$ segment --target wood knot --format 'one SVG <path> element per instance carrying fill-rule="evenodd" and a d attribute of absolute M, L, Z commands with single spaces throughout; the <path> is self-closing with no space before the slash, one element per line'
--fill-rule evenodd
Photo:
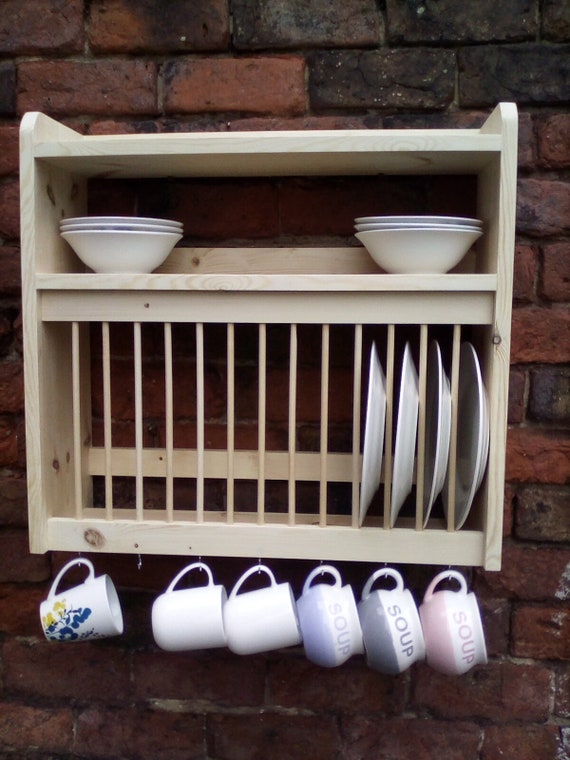
<path fill-rule="evenodd" d="M 84 539 L 86 543 L 95 548 L 101 548 L 105 543 L 105 538 L 98 530 L 90 528 L 84 531 Z"/>

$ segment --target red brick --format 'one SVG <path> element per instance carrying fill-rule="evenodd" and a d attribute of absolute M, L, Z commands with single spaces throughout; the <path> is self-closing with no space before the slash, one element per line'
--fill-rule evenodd
<path fill-rule="evenodd" d="M 570 167 L 570 113 L 551 115 L 538 122 L 538 145 L 539 163 L 545 167 L 554 169 Z"/>
<path fill-rule="evenodd" d="M 19 457 L 18 444 L 18 425 L 17 420 L 10 416 L 5 417 L 0 417 L 0 466 L 17 466 Z"/>
<path fill-rule="evenodd" d="M 26 481 L 25 477 L 6 475 L 0 478 L 0 525 L 26 528 L 28 524 L 27 519 L 27 498 Z"/>
<path fill-rule="evenodd" d="M 570 507 L 567 489 L 563 487 L 541 486 L 529 486 L 519 490 L 517 497 L 516 520 L 516 534 L 518 538 L 537 541 L 565 542 L 570 540 Z"/>
<path fill-rule="evenodd" d="M 19 127 L 7 125 L 5 126 L 0 126 L 0 144 L 2 148 L 0 155 L 0 175 L 5 175 L 17 172 L 19 165 Z"/>
<path fill-rule="evenodd" d="M 454 722 L 420 718 L 387 719 L 373 715 L 361 715 L 341 718 L 344 738 L 342 760 L 365 760 L 396 759 L 431 760 L 438 758 L 449 760 L 477 760 L 480 740 L 480 729 L 475 723 L 455 721 Z"/>
<path fill-rule="evenodd" d="M 131 757 L 140 760 L 202 760 L 204 756 L 204 720 L 202 716 L 182 713 L 147 710 L 143 708 L 124 706 L 119 710 L 105 706 L 94 705 L 80 712 L 77 720 L 74 750 L 78 756 L 85 755 L 91 758 Z"/>
<path fill-rule="evenodd" d="M 564 664 L 558 672 L 556 672 L 555 699 L 554 714 L 562 718 L 570 718 L 570 669 Z"/>
<path fill-rule="evenodd" d="M 46 580 L 51 575 L 48 555 L 30 555 L 28 548 L 28 535 L 26 530 L 12 529 L 0 530 L 0 583 L 15 583 L 36 582 Z"/>
<path fill-rule="evenodd" d="M 23 367 L 21 361 L 8 362 L 0 363 L 0 413 L 18 413 L 23 412 L 24 406 Z"/>
<path fill-rule="evenodd" d="M 2 271 L 2 280 L 0 284 L 0 292 L 5 295 L 16 295 L 20 293 L 21 287 L 21 279 L 20 252 L 19 248 L 11 246 L 0 246 L 0 271 Z"/>
<path fill-rule="evenodd" d="M 144 0 L 134 3 L 130 0 L 97 0 L 89 6 L 89 41 L 91 49 L 97 53 L 138 53 L 186 51 L 191 52 L 227 49 L 229 42 L 229 22 L 227 6 L 223 0 L 183 0 L 166 4 L 153 0 Z"/>
<path fill-rule="evenodd" d="M 74 698 L 103 700 L 107 703 L 117 703 L 127 700 L 130 692 L 130 669 L 128 653 L 111 644 L 84 642 L 67 644 L 60 644 L 43 640 L 38 613 L 36 609 L 37 626 L 41 641 L 15 639 L 6 641 L 2 647 L 4 687 L 6 692 L 17 694 L 49 698 Z M 75 678 L 69 676 L 73 673 L 81 675 L 80 686 Z"/>
<path fill-rule="evenodd" d="M 264 698 L 265 664 L 262 658 L 239 658 L 222 651 L 185 653 L 143 652 L 134 654 L 133 666 L 135 698 L 141 701 L 172 700 L 185 700 L 203 705 L 207 703 L 211 705 L 236 707 L 262 705 Z"/>
<path fill-rule="evenodd" d="M 561 234 L 570 230 L 570 184 L 562 181 L 548 179 L 524 178 L 518 181 L 517 204 L 517 228 L 519 232 L 531 235 L 552 235 Z"/>
<path fill-rule="evenodd" d="M 538 255 L 536 247 L 524 244 L 518 244 L 515 249 L 514 270 L 513 297 L 516 302 L 525 303 L 534 301 L 535 288 L 538 266 Z"/>
<path fill-rule="evenodd" d="M 289 760 L 293 758 L 311 758 L 311 760 L 341 760 L 339 727 L 334 717 L 263 712 L 259 714 L 233 715 L 209 715 L 207 719 L 208 747 L 207 755 L 225 760 Z"/>
<path fill-rule="evenodd" d="M 570 371 L 566 368 L 550 365 L 545 367 L 536 367 L 530 371 L 530 385 L 528 403 L 528 409 L 529 417 L 539 422 L 556 424 L 562 426 L 570 421 Z"/>
<path fill-rule="evenodd" d="M 255 0 L 239 0 L 231 5 L 234 24 L 233 41 L 236 48 L 244 50 L 331 47 L 329 48 L 348 47 L 354 48 L 380 45 L 383 28 L 382 17 L 372 0 L 346 0 L 342 3 L 332 3 L 322 0 L 308 4 L 300 3 L 284 3 L 280 0 L 267 0 L 261 8 Z"/>
<path fill-rule="evenodd" d="M 477 571 L 474 588 L 482 597 L 519 599 L 529 601 L 566 600 L 570 598 L 570 549 L 545 546 L 534 547 L 522 544 L 505 543 L 503 550 L 503 560 L 501 572 Z"/>
<path fill-rule="evenodd" d="M 527 378 L 526 374 L 523 370 L 511 368 L 509 376 L 508 420 L 509 424 L 513 425 L 523 422 L 525 415 L 526 393 L 526 388 Z"/>
<path fill-rule="evenodd" d="M 321 669 L 301 657 L 288 657 L 271 662 L 268 673 L 268 703 L 281 708 L 293 708 L 332 712 L 356 713 L 361 712 L 379 712 L 385 714 L 395 714 L 402 713 L 405 707 L 406 695 L 406 683 L 404 678 L 385 677 L 367 668 L 362 657 L 356 657 L 341 668 L 333 669 Z"/>
<path fill-rule="evenodd" d="M 12 61 L 0 62 L 0 115 L 7 116 L 11 116 L 15 115 L 16 97 L 16 82 L 17 78 L 16 67 Z"/>
<path fill-rule="evenodd" d="M 82 52 L 84 43 L 83 26 L 83 0 L 37 0 L 33 3 L 21 2 L 21 0 L 4 0 L 2 4 L 2 24 L 0 28 L 0 49 L 3 54 L 20 55 L 46 53 L 56 54 Z"/>
<path fill-rule="evenodd" d="M 549 484 L 564 484 L 568 482 L 570 471 L 570 442 L 564 432 L 551 431 L 534 428 L 510 428 L 507 435 L 507 447 L 506 476 L 509 481 L 527 483 L 531 482 Z"/>
<path fill-rule="evenodd" d="M 542 17 L 542 30 L 545 38 L 557 41 L 567 41 L 570 36 L 570 8 L 567 3 L 560 3 L 559 0 L 544 0 L 541 7 Z"/>
<path fill-rule="evenodd" d="M 511 604 L 508 600 L 487 598 L 479 597 L 479 603 L 484 627 L 487 650 L 489 656 L 508 655 L 509 651 L 510 617 L 511 615 Z"/>
<path fill-rule="evenodd" d="M 472 670 L 460 677 L 445 676 L 434 671 L 426 665 L 419 669 L 413 687 L 413 703 L 416 708 L 429 711 L 435 716 L 449 720 L 480 719 L 501 723 L 514 721 L 541 722 L 547 720 L 550 710 L 550 669 L 537 665 L 518 665 L 506 663 L 493 663 Z"/>
<path fill-rule="evenodd" d="M 529 307 L 514 309 L 512 316 L 512 331 L 511 360 L 514 364 L 518 363 L 541 362 L 552 364 L 566 362 L 570 353 L 570 308 L 564 308 L 552 309 Z"/>
<path fill-rule="evenodd" d="M 403 48 L 390 50 L 358 51 L 330 51 L 314 53 L 309 60 L 310 72 L 309 89 L 311 106 L 317 109 L 340 108 L 426 108 L 444 108 L 453 100 L 455 63 L 453 52 L 449 50 L 424 48 Z"/>
<path fill-rule="evenodd" d="M 20 233 L 19 187 L 18 180 L 11 179 L 0 185 L 0 207 L 2 210 L 0 217 L 0 236 L 10 239 L 18 238 Z M 13 274 L 11 278 L 13 281 Z"/>
<path fill-rule="evenodd" d="M 512 654 L 517 657 L 524 657 L 536 659 L 563 660 L 570 660 L 570 609 L 560 607 L 547 607 L 521 606 L 515 610 L 512 623 Z M 567 582 L 570 591 L 570 562 L 568 563 Z M 570 593 L 566 593 L 566 598 L 570 598 Z"/>
<path fill-rule="evenodd" d="M 560 105 L 567 102 L 570 92 L 568 82 L 570 46 L 532 43 L 515 44 L 467 46 L 459 48 L 458 56 L 459 76 L 459 102 L 462 107 L 494 106 L 498 101 L 514 101 L 521 104 L 537 105 L 542 104 Z"/>
<path fill-rule="evenodd" d="M 534 0 L 508 0 L 499 4 L 491 0 L 481 0 L 475 6 L 470 7 L 456 0 L 445 0 L 437 5 L 410 3 L 402 3 L 397 0 L 387 0 L 388 39 L 393 43 L 400 44 L 424 42 L 441 43 L 450 42 L 454 44 L 458 42 L 519 41 L 534 38 L 537 31 L 537 16 Z"/>
<path fill-rule="evenodd" d="M 306 107 L 304 61 L 297 57 L 273 57 L 269 58 L 257 58 L 177 59 L 167 62 L 163 71 L 164 87 L 164 110 L 168 113 L 235 111 L 294 115 L 303 112 Z"/>
<path fill-rule="evenodd" d="M 42 637 L 42 633 L 39 618 L 39 604 L 46 598 L 48 591 L 47 585 L 41 584 L 34 585 L 13 583 L 2 583 L 0 587 L 0 632 L 11 636 L 32 637 Z"/>
<path fill-rule="evenodd" d="M 561 757 L 558 753 L 559 745 L 559 734 L 558 727 L 553 725 L 527 725 L 521 726 L 514 725 L 508 726 L 497 726 L 491 725 L 485 728 L 485 736 L 481 752 L 481 760 L 505 760 L 505 758 L 517 758 L 517 760 L 552 760 L 556 757 Z"/>
<path fill-rule="evenodd" d="M 155 114 L 157 110 L 157 71 L 155 62 L 117 59 L 90 61 L 26 61 L 20 64 L 18 72 L 18 92 L 17 107 L 20 114 L 32 110 L 41 110 L 49 113 L 70 116 L 82 114 L 104 115 L 135 114 Z"/>
<path fill-rule="evenodd" d="M 73 715 L 70 707 L 37 707 L 21 704 L 17 702 L 0 702 L 0 750 L 17 751 L 33 750 L 39 747 L 45 752 L 53 752 L 65 754 L 72 752 L 73 742 Z M 11 753 L 5 756 L 12 757 Z"/>
<path fill-rule="evenodd" d="M 382 123 L 380 115 L 372 114 L 367 116 L 353 115 L 320 115 L 285 118 L 264 117 L 236 118 L 227 122 L 227 126 L 230 131 L 251 131 L 294 130 L 361 129 L 380 128 Z"/>
<path fill-rule="evenodd" d="M 570 243 L 566 242 L 558 242 L 545 245 L 542 250 L 543 262 L 542 276 L 540 286 L 540 293 L 542 297 L 549 301 L 554 301 L 565 302 L 570 301 Z"/>

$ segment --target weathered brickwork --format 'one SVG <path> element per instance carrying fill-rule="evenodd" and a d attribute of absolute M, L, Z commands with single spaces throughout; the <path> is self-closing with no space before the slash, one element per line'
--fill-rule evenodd
<path fill-rule="evenodd" d="M 2 0 L 0 14 L 0 757 L 24 760 L 132 760 L 500 760 L 570 760 L 570 88 L 570 3 L 559 0 L 437 0 L 311 0 Z M 153 643 L 150 619 L 151 602 L 181 567 L 181 558 L 144 556 L 140 570 L 135 556 L 98 555 L 97 571 L 110 573 L 119 587 L 126 623 L 124 636 L 102 642 L 55 646 L 43 640 L 37 610 L 66 554 L 31 555 L 28 550 L 21 300 L 18 147 L 18 124 L 25 111 L 42 110 L 80 131 L 92 134 L 343 128 L 477 127 L 499 100 L 514 100 L 519 108 L 518 192 L 502 571 L 467 571 L 483 613 L 490 662 L 459 678 L 443 677 L 422 663 L 396 678 L 376 674 L 359 656 L 337 669 L 318 669 L 297 649 L 241 658 L 226 651 L 164 654 Z M 354 188 L 373 210 L 380 195 L 386 213 L 413 213 L 419 207 L 456 214 L 477 210 L 473 182 L 468 178 L 421 180 L 384 178 L 251 180 L 198 181 L 92 183 L 91 209 L 126 214 L 158 208 L 181 219 L 199 245 L 244 238 L 262 243 L 280 236 L 348 239 L 357 209 Z M 225 446 L 225 345 L 207 332 L 209 360 L 204 386 L 208 442 L 215 447 Z M 237 440 L 246 448 L 256 446 L 256 342 L 245 330 L 239 345 Z M 112 369 L 118 445 L 133 441 L 133 389 L 125 368 L 133 336 L 120 328 L 113 333 Z M 146 379 L 156 392 L 144 400 L 153 423 L 144 429 L 145 445 L 164 445 L 164 372 L 156 332 L 151 325 L 142 333 Z M 307 447 L 318 449 L 318 339 L 300 345 L 299 413 L 306 422 L 298 436 Z M 286 447 L 287 372 L 278 350 L 269 363 L 267 447 Z M 194 446 L 196 434 L 192 370 L 174 381 L 186 386 L 175 431 L 177 445 Z M 343 446 L 344 427 L 352 415 L 351 400 L 340 381 L 332 391 L 331 434 Z M 297 595 L 312 563 L 275 561 L 276 574 L 290 578 Z M 215 558 L 216 577 L 229 587 L 251 560 Z M 343 329 L 331 330 L 331 350 L 338 378 L 351 377 L 350 359 L 342 357 Z M 402 568 L 418 602 L 435 570 L 412 565 Z M 360 563 L 342 563 L 342 573 L 359 593 L 372 568 Z M 93 374 L 93 411 L 102 411 L 102 371 Z M 173 330 L 174 351 L 183 356 L 192 339 L 184 330 Z M 164 493 L 159 486 L 149 488 L 148 503 L 161 503 Z M 212 488 L 208 496 L 223 509 L 222 489 Z M 238 506 L 252 497 L 254 485 L 236 495 Z M 93 357 L 101 358 L 100 337 L 92 336 Z M 102 423 L 95 419 L 93 441 L 102 441 Z M 314 500 L 314 491 L 300 488 L 299 499 Z M 126 485 L 117 500 L 132 498 Z"/>

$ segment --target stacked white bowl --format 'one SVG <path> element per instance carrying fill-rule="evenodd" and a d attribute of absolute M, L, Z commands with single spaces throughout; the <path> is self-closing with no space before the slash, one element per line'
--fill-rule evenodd
<path fill-rule="evenodd" d="M 163 263 L 176 243 L 182 238 L 183 228 L 181 223 L 173 220 L 139 217 L 103 216 L 63 218 L 60 222 L 60 234 L 67 241 L 84 264 L 97 273 L 146 273 L 151 272 Z"/>
<path fill-rule="evenodd" d="M 443 216 L 375 216 L 355 218 L 356 237 L 361 241 L 377 264 L 387 273 L 442 273 L 447 272 L 457 265 L 475 242 L 483 233 L 483 224 L 481 220 L 472 218 Z"/>

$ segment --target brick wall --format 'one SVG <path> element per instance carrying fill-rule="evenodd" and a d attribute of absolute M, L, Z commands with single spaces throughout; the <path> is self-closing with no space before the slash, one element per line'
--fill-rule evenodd
<path fill-rule="evenodd" d="M 569 496 L 570 350 L 570 6 L 558 0 L 386 1 L 216 0 L 4 0 L 0 5 L 0 510 L 0 758 L 115 758 L 231 760 L 426 758 L 561 760 L 570 757 L 570 504 Z M 171 655 L 153 647 L 149 616 L 151 601 L 181 565 L 182 559 L 145 558 L 139 571 L 134 557 L 97 557 L 97 568 L 111 573 L 120 586 L 127 632 L 118 639 L 72 646 L 49 645 L 41 638 L 36 609 L 64 555 L 30 556 L 27 547 L 19 257 L 17 122 L 25 110 L 42 110 L 85 132 L 259 129 L 477 125 L 499 100 L 516 100 L 520 109 L 519 188 L 503 571 L 472 574 L 484 611 L 491 662 L 458 679 L 443 677 L 422 665 L 395 679 L 369 671 L 359 657 L 332 672 L 311 666 L 298 650 L 240 659 L 224 651 Z M 272 209 L 272 189 L 252 185 L 237 218 L 250 237 L 267 237 L 250 208 Z M 220 580 L 230 586 L 249 561 L 218 558 L 212 563 Z M 235 233 L 216 225 L 205 202 L 197 237 L 204 239 Z M 298 591 L 310 563 L 274 562 L 277 572 L 290 578 Z M 403 571 L 418 597 L 434 570 L 407 566 Z M 344 565 L 341 572 L 360 589 L 370 567 Z M 291 188 L 291 203 L 297 219 L 303 206 L 302 188 Z M 324 224 L 322 234 L 347 234 Z M 224 189 L 206 188 L 215 198 Z"/>

